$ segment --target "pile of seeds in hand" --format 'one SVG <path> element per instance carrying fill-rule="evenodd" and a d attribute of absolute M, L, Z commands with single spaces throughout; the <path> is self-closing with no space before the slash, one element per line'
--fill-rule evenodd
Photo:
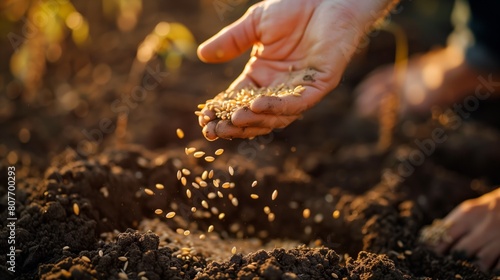
<path fill-rule="evenodd" d="M 274 96 L 281 97 L 290 95 L 300 97 L 305 88 L 304 86 L 300 85 L 293 87 L 286 86 L 285 84 L 281 84 L 275 87 L 271 87 L 253 88 L 249 87 L 238 90 L 227 90 L 218 94 L 217 96 L 212 99 L 207 100 L 205 104 L 198 105 L 199 110 L 206 108 L 209 110 L 214 111 L 217 118 L 222 120 L 231 119 L 231 115 L 238 109 L 244 107 L 249 107 L 255 99 L 261 96 Z M 203 115 L 201 111 L 196 111 L 195 114 L 199 116 Z"/>

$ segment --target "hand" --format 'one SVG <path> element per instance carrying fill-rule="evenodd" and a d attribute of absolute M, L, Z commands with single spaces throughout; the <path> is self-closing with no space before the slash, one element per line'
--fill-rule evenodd
<path fill-rule="evenodd" d="M 477 256 L 479 267 L 485 271 L 493 268 L 500 269 L 500 188 L 497 189 L 478 198 L 465 201 L 456 208 L 444 219 L 444 223 L 449 224 L 446 241 L 441 243 L 435 248 L 437 252 L 442 254 L 449 250 L 460 251 L 464 251 L 471 256 Z"/>
<path fill-rule="evenodd" d="M 198 55 L 204 62 L 225 62 L 238 56 L 253 46 L 250 59 L 239 77 L 230 85 L 229 89 L 240 89 L 247 86 L 266 87 L 282 84 L 292 87 L 303 85 L 305 90 L 300 97 L 293 96 L 279 97 L 260 97 L 253 101 L 250 108 L 240 109 L 233 113 L 231 120 L 216 120 L 214 112 L 204 109 L 198 121 L 203 128 L 203 133 L 207 139 L 214 140 L 218 138 L 247 138 L 269 133 L 272 129 L 285 127 L 298 118 L 305 111 L 317 103 L 330 91 L 337 86 L 348 63 L 355 51 L 360 39 L 378 17 L 383 15 L 394 1 L 390 0 L 372 1 L 330 0 L 271 0 L 261 2 L 251 7 L 243 17 L 225 28 L 198 47 Z"/>

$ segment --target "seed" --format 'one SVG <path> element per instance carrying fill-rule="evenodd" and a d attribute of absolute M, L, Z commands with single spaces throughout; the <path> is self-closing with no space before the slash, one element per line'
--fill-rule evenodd
<path fill-rule="evenodd" d="M 145 188 L 144 191 L 146 194 L 151 196 L 154 195 L 154 192 L 150 189 L 149 188 Z"/>
<path fill-rule="evenodd" d="M 212 192 L 211 192 L 207 194 L 207 196 L 209 199 L 213 199 L 217 197 L 216 193 Z"/>
<path fill-rule="evenodd" d="M 191 212 L 193 212 L 193 213 L 197 211 L 197 208 L 193 206 L 192 208 L 191 206 Z"/>
<path fill-rule="evenodd" d="M 206 187 L 209 185 L 204 181 L 203 180 L 199 182 L 199 185 L 202 187 Z"/>
<path fill-rule="evenodd" d="M 154 213 L 159 215 L 163 213 L 163 210 L 161 209 L 157 209 L 154 211 L 156 212 Z"/>
<path fill-rule="evenodd" d="M 408 250 L 406 250 L 403 252 L 407 255 L 412 255 L 412 251 Z"/>
<path fill-rule="evenodd" d="M 273 201 L 277 198 L 278 194 L 278 191 L 276 190 L 274 190 L 272 194 L 272 197 L 271 197 Z"/>
<path fill-rule="evenodd" d="M 271 210 L 269 206 L 265 206 L 263 209 L 264 213 L 268 214 L 271 213 Z"/>
<path fill-rule="evenodd" d="M 78 216 L 80 212 L 80 209 L 78 204 L 76 203 L 74 203 L 73 206 L 73 210 L 74 214 Z"/>
<path fill-rule="evenodd" d="M 340 211 L 338 210 L 334 210 L 336 211 L 333 211 L 332 215 L 334 219 L 338 219 L 340 216 Z"/>
<path fill-rule="evenodd" d="M 180 139 L 184 138 L 184 133 L 182 129 L 178 128 L 176 130 L 177 137 Z"/>
<path fill-rule="evenodd" d="M 185 230 L 183 234 L 186 236 L 187 236 L 191 233 L 190 232 L 189 230 Z"/>
<path fill-rule="evenodd" d="M 333 278 L 338 279 L 339 278 L 337 274 L 332 272 L 331 275 Z"/>
<path fill-rule="evenodd" d="M 187 184 L 187 179 L 185 177 L 181 177 L 181 182 L 183 186 L 186 186 Z"/>
<path fill-rule="evenodd" d="M 273 213 L 269 213 L 268 216 L 268 220 L 269 222 L 273 222 L 275 219 L 275 214 Z"/>
<path fill-rule="evenodd" d="M 252 187 L 258 186 L 257 185 L 257 181 L 256 180 L 254 181 L 253 182 L 251 186 Z"/>
<path fill-rule="evenodd" d="M 124 272 L 119 272 L 118 275 L 120 279 L 124 279 L 122 280 L 128 279 L 128 277 L 126 273 Z"/>
<path fill-rule="evenodd" d="M 230 188 L 230 183 L 228 182 L 226 182 L 222 184 L 222 188 L 226 189 Z"/>
<path fill-rule="evenodd" d="M 184 168 L 181 170 L 184 175 L 187 176 L 191 174 L 190 170 L 189 170 L 185 168 Z"/>
<path fill-rule="evenodd" d="M 215 151 L 215 155 L 219 156 L 219 155 L 223 154 L 224 150 L 225 149 L 218 149 Z"/>
<path fill-rule="evenodd" d="M 204 240 L 206 238 L 205 234 L 200 234 L 199 237 L 199 239 Z"/>
<path fill-rule="evenodd" d="M 123 269 L 125 272 L 128 266 L 128 263 L 130 262 L 126 261 L 124 265 Z"/>
<path fill-rule="evenodd" d="M 182 174 L 181 170 L 178 170 L 177 173 L 177 179 L 180 180 L 182 176 Z"/>
<path fill-rule="evenodd" d="M 164 185 L 162 184 L 156 184 L 155 187 L 160 190 L 163 190 L 164 189 Z"/>
<path fill-rule="evenodd" d="M 398 247 L 403 248 L 404 245 L 402 241 L 400 240 L 398 240 L 397 243 Z"/>
<path fill-rule="evenodd" d="M 121 256 L 117 258 L 119 259 L 119 260 L 124 262 L 128 260 L 128 258 L 124 256 Z"/>
<path fill-rule="evenodd" d="M 212 156 L 206 156 L 205 159 L 205 161 L 210 162 L 212 162 L 216 159 Z"/>
<path fill-rule="evenodd" d="M 172 211 L 173 212 L 169 212 L 166 214 L 166 218 L 170 219 L 173 218 L 176 214 L 176 213 Z"/>
<path fill-rule="evenodd" d="M 176 231 L 176 233 L 180 234 L 184 234 L 184 232 L 185 230 L 181 228 L 177 228 Z"/>
<path fill-rule="evenodd" d="M 104 251 L 100 250 L 98 252 L 99 257 L 103 257 L 103 252 Z"/>
<path fill-rule="evenodd" d="M 219 220 L 220 220 L 224 219 L 225 215 L 225 213 L 220 213 L 218 216 Z"/>
<path fill-rule="evenodd" d="M 188 155 L 196 151 L 196 148 L 192 147 L 188 147 L 190 148 L 185 148 L 185 152 L 187 156 Z"/>
<path fill-rule="evenodd" d="M 235 197 L 234 196 L 231 200 L 231 202 L 233 205 L 233 206 L 237 207 L 238 205 L 238 199 Z"/>
<path fill-rule="evenodd" d="M 463 278 L 460 274 L 456 274 L 455 277 L 457 279 L 462 279 Z"/>
<path fill-rule="evenodd" d="M 209 207 L 207 201 L 203 200 L 202 201 L 201 203 L 204 208 L 208 209 Z"/>
<path fill-rule="evenodd" d="M 217 188 L 219 188 L 219 179 L 215 179 L 214 181 L 213 179 L 213 185 Z"/>
<path fill-rule="evenodd" d="M 214 174 L 214 171 L 212 170 L 210 170 L 208 176 L 209 179 L 212 179 Z"/>
<path fill-rule="evenodd" d="M 203 118 L 205 121 L 210 121 L 210 117 L 205 115 Z"/>
<path fill-rule="evenodd" d="M 205 172 L 204 170 L 201 176 L 202 180 L 206 180 L 208 175 L 208 173 L 205 169 Z"/>
<path fill-rule="evenodd" d="M 232 166 L 229 166 L 228 169 L 230 175 L 233 176 L 234 174 L 234 170 Z"/>
<path fill-rule="evenodd" d="M 222 192 L 218 191 L 217 190 L 217 194 L 219 198 L 223 198 L 224 196 Z"/>
<path fill-rule="evenodd" d="M 310 217 L 310 209 L 306 208 L 305 210 L 304 208 L 302 215 L 304 216 L 302 217 L 306 219 Z"/>
<path fill-rule="evenodd" d="M 188 188 L 186 191 L 186 196 L 189 198 L 191 198 L 192 194 L 190 190 Z"/>
<path fill-rule="evenodd" d="M 215 207 L 211 207 L 211 212 L 215 215 L 217 215 L 219 212 L 219 210 Z"/>
<path fill-rule="evenodd" d="M 205 152 L 201 151 L 198 151 L 196 152 L 192 155 L 196 158 L 200 158 L 205 155 Z"/>
<path fill-rule="evenodd" d="M 197 189 L 201 188 L 200 187 L 197 183 L 193 182 L 192 181 L 192 186 Z"/>
<path fill-rule="evenodd" d="M 314 222 L 319 223 L 321 223 L 323 220 L 323 215 L 320 213 L 319 213 L 315 215 L 314 218 Z"/>
<path fill-rule="evenodd" d="M 257 199 L 260 197 L 256 194 L 252 194 L 249 196 L 253 199 Z"/>
<path fill-rule="evenodd" d="M 208 230 L 207 230 L 209 233 L 213 231 L 214 230 L 214 226 L 212 225 L 211 224 L 208 228 Z"/>
<path fill-rule="evenodd" d="M 65 250 L 69 250 L 71 248 L 69 246 L 65 246 L 61 249 Z"/>
<path fill-rule="evenodd" d="M 139 278 L 141 276 L 143 276 L 147 273 L 144 271 L 142 271 L 138 273 Z"/>
<path fill-rule="evenodd" d="M 92 261 L 86 256 L 82 256 L 81 259 L 85 262 L 89 263 Z"/>
<path fill-rule="evenodd" d="M 232 247 L 231 252 L 233 255 L 236 254 L 237 250 L 236 247 Z"/>

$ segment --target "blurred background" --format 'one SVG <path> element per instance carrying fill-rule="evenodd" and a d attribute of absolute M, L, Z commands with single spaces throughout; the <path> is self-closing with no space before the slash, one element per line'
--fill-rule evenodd
<path fill-rule="evenodd" d="M 188 141 L 202 137 L 195 115 L 196 105 L 224 90 L 239 73 L 246 62 L 247 54 L 231 62 L 219 65 L 208 65 L 197 60 L 196 46 L 241 16 L 249 6 L 258 1 L 229 0 L 150 1 L 132 0 L 86 1 L 80 0 L 3 0 L 0 5 L 0 154 L 10 164 L 41 167 L 22 170 L 33 175 L 41 171 L 53 156 L 67 148 L 76 149 L 83 158 L 110 146 L 127 143 L 139 144 L 151 149 L 182 146 L 175 135 L 175 128 L 180 127 L 185 130 Z M 403 0 L 391 20 L 403 27 L 408 37 L 410 53 L 422 52 L 444 44 L 452 28 L 450 16 L 454 1 Z M 369 36 L 370 44 L 361 50 L 346 73 L 341 85 L 322 104 L 307 114 L 318 114 L 330 104 L 348 104 L 337 109 L 348 112 L 352 99 L 351 90 L 366 74 L 380 65 L 394 61 L 394 40 L 391 34 L 378 32 Z M 323 115 L 325 123 L 331 121 L 327 115 Z"/>

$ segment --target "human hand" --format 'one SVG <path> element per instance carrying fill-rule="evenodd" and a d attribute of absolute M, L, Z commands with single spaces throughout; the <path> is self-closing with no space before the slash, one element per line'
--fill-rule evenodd
<path fill-rule="evenodd" d="M 478 198 L 465 201 L 452 211 L 442 222 L 448 225 L 447 234 L 447 238 L 435 247 L 436 252 L 443 254 L 448 251 L 465 251 L 468 255 L 478 257 L 477 263 L 480 268 L 486 271 L 489 269 L 500 269 L 500 188 L 497 189 Z"/>
<path fill-rule="evenodd" d="M 251 7 L 244 16 L 202 44 L 198 49 L 198 55 L 204 62 L 225 62 L 238 56 L 253 46 L 251 56 L 242 73 L 230 86 L 228 90 L 236 90 L 246 87 L 267 87 L 276 86 L 283 83 L 292 88 L 302 84 L 305 88 L 300 97 L 294 96 L 275 97 L 271 96 L 259 97 L 252 102 L 249 108 L 240 108 L 232 114 L 231 120 L 216 119 L 214 112 L 204 108 L 198 119 L 206 139 L 213 140 L 219 138 L 247 138 L 269 133 L 272 129 L 285 127 L 298 118 L 305 111 L 317 103 L 331 90 L 336 87 L 362 36 L 377 19 L 385 13 L 393 0 L 372 1 L 368 2 L 344 0 L 271 0 L 261 2 Z"/>

